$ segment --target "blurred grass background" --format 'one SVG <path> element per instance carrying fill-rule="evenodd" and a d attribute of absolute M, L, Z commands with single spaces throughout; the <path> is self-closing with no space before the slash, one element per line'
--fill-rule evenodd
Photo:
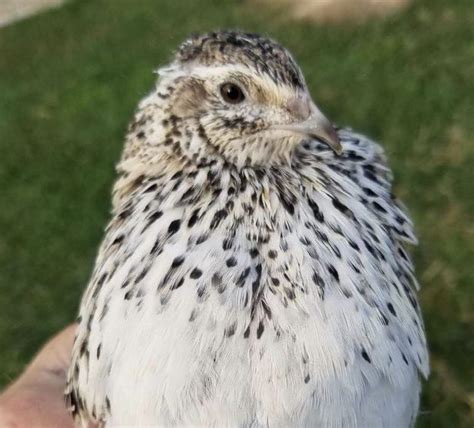
<path fill-rule="evenodd" d="M 278 39 L 293 52 L 302 67 L 317 104 L 338 124 L 346 124 L 383 142 L 396 176 L 395 190 L 407 204 L 415 220 L 421 245 L 414 250 L 418 275 L 423 286 L 421 296 L 432 359 L 432 374 L 424 389 L 419 427 L 472 427 L 474 420 L 473 320 L 474 188 L 474 6 L 472 0 L 419 0 L 401 14 L 361 25 L 320 25 L 285 21 L 281 14 L 243 1 L 80 0 L 0 30 L 0 387 L 15 377 L 46 338 L 74 319 L 108 215 L 111 188 L 126 126 L 139 99 L 151 89 L 155 77 L 151 71 L 168 60 L 174 48 L 191 32 L 230 27 L 266 33 Z"/>

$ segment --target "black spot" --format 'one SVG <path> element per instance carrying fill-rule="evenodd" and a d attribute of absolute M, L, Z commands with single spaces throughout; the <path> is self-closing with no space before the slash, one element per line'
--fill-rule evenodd
<path fill-rule="evenodd" d="M 352 216 L 352 212 L 347 206 L 342 203 L 335 197 L 333 197 L 332 200 L 333 206 L 337 209 L 344 214 L 348 216 Z"/>
<path fill-rule="evenodd" d="M 148 218 L 148 220 L 150 224 L 159 219 L 163 214 L 163 212 L 161 211 L 154 211 Z"/>
<path fill-rule="evenodd" d="M 364 348 L 363 348 L 361 352 L 361 354 L 364 359 L 365 360 L 369 363 L 371 363 L 371 360 L 368 354 Z"/>
<path fill-rule="evenodd" d="M 181 277 L 180 279 L 173 284 L 170 288 L 170 290 L 175 290 L 181 287 L 184 283 L 184 277 Z"/>
<path fill-rule="evenodd" d="M 334 244 L 330 244 L 330 247 L 333 253 L 339 258 L 342 258 L 341 253 L 338 247 Z"/>
<path fill-rule="evenodd" d="M 402 225 L 406 222 L 405 218 L 401 217 L 403 216 L 397 215 L 396 214 L 395 220 L 396 220 L 398 224 Z"/>
<path fill-rule="evenodd" d="M 206 241 L 209 237 L 209 235 L 207 234 L 203 234 L 199 236 L 196 241 L 196 245 L 199 245 Z"/>
<path fill-rule="evenodd" d="M 408 297 L 411 304 L 414 309 L 417 310 L 418 308 L 418 304 L 415 298 L 410 294 L 408 294 Z"/>
<path fill-rule="evenodd" d="M 82 342 L 80 347 L 79 354 L 81 357 L 88 352 L 87 345 L 88 347 L 88 344 L 87 339 Z"/>
<path fill-rule="evenodd" d="M 247 267 L 240 275 L 236 282 L 236 285 L 239 287 L 243 287 L 245 283 L 245 281 L 249 274 L 251 269 L 249 268 L 251 267 Z"/>
<path fill-rule="evenodd" d="M 329 238 L 328 238 L 327 234 L 319 230 L 315 230 L 316 235 L 321 241 L 325 243 L 329 242 Z"/>
<path fill-rule="evenodd" d="M 403 360 L 407 366 L 408 364 L 409 366 L 409 363 L 404 353 L 401 353 Z"/>
<path fill-rule="evenodd" d="M 257 273 L 257 277 L 254 282 L 253 280 L 252 286 L 252 290 L 254 294 L 255 294 L 260 285 L 261 275 L 262 270 L 262 266 L 263 265 L 259 264 L 255 267 Z"/>
<path fill-rule="evenodd" d="M 227 267 L 233 267 L 237 265 L 237 261 L 235 257 L 231 257 L 227 259 L 226 262 Z"/>
<path fill-rule="evenodd" d="M 66 395 L 66 403 L 73 416 L 75 416 L 79 414 L 79 410 L 80 405 L 79 404 L 80 402 L 74 390 L 73 390 Z"/>
<path fill-rule="evenodd" d="M 224 336 L 228 338 L 234 335 L 235 333 L 236 327 L 235 323 L 234 323 L 229 326 L 229 327 L 224 330 Z"/>
<path fill-rule="evenodd" d="M 177 220 L 172 221 L 169 226 L 168 229 L 168 233 L 171 235 L 175 234 L 179 229 L 181 224 L 181 220 L 179 219 L 175 219 Z"/>
<path fill-rule="evenodd" d="M 253 214 L 254 210 L 254 209 L 251 205 L 246 203 L 242 203 L 242 207 L 245 213 L 250 216 Z"/>
<path fill-rule="evenodd" d="M 374 208 L 378 211 L 383 213 L 387 213 L 387 210 L 381 205 L 377 202 L 375 201 L 373 201 L 372 204 Z"/>
<path fill-rule="evenodd" d="M 256 258 L 259 254 L 259 252 L 257 248 L 252 248 L 249 253 L 250 253 L 251 258 Z"/>
<path fill-rule="evenodd" d="M 194 210 L 188 222 L 188 227 L 192 227 L 195 225 L 199 218 L 199 215 L 200 209 L 198 208 Z"/>
<path fill-rule="evenodd" d="M 107 410 L 110 414 L 111 408 L 111 406 L 110 401 L 108 397 L 108 396 L 105 397 L 106 407 Z"/>
<path fill-rule="evenodd" d="M 378 196 L 374 191 L 367 187 L 363 187 L 363 190 L 366 195 L 371 197 L 375 197 Z"/>
<path fill-rule="evenodd" d="M 124 235 L 118 235 L 120 236 L 116 237 L 112 243 L 112 245 L 116 245 L 121 243 L 124 239 Z"/>
<path fill-rule="evenodd" d="M 210 225 L 210 228 L 213 229 L 217 228 L 223 219 L 225 219 L 228 214 L 227 210 L 223 209 L 219 210 L 215 213 Z"/>
<path fill-rule="evenodd" d="M 123 210 L 118 214 L 118 218 L 122 220 L 126 219 L 133 211 L 132 207 L 129 206 Z"/>
<path fill-rule="evenodd" d="M 205 299 L 204 300 L 203 296 L 206 297 L 205 294 L 206 294 L 206 290 L 205 286 L 202 286 L 197 288 L 197 294 L 198 298 L 200 301 L 204 301 Z"/>
<path fill-rule="evenodd" d="M 217 175 L 217 171 L 213 170 L 209 170 L 207 176 L 208 181 L 211 182 L 212 182 Z"/>
<path fill-rule="evenodd" d="M 198 313 L 196 309 L 193 309 L 191 312 L 190 316 L 188 320 L 189 322 L 193 322 L 196 318 Z"/>
<path fill-rule="evenodd" d="M 243 193 L 246 190 L 247 186 L 247 181 L 246 177 L 240 174 L 240 184 L 239 191 Z"/>
<path fill-rule="evenodd" d="M 250 334 L 250 325 L 248 325 L 248 326 L 244 332 L 244 338 L 248 338 Z"/>
<path fill-rule="evenodd" d="M 309 241 L 307 237 L 300 237 L 299 239 L 302 244 L 306 246 L 309 246 L 311 242 Z"/>
<path fill-rule="evenodd" d="M 399 255 L 406 261 L 408 261 L 408 258 L 405 252 L 400 246 L 398 249 L 398 251 Z"/>
<path fill-rule="evenodd" d="M 149 267 L 145 267 L 147 268 L 144 268 L 136 278 L 135 277 L 134 283 L 137 284 L 142 281 L 143 278 L 145 277 L 149 270 Z"/>
<path fill-rule="evenodd" d="M 212 198 L 214 202 L 218 197 L 222 191 L 222 189 L 219 188 L 215 189 L 212 193 Z"/>
<path fill-rule="evenodd" d="M 369 252 L 370 252 L 372 256 L 378 260 L 378 256 L 376 252 L 372 246 L 373 245 L 370 245 L 368 241 L 364 239 L 363 241 L 365 246 Z"/>
<path fill-rule="evenodd" d="M 282 200 L 284 206 L 287 211 L 292 215 L 294 215 L 295 209 L 294 210 L 294 205 L 292 203 L 285 200 Z"/>
<path fill-rule="evenodd" d="M 306 384 L 308 383 L 310 379 L 310 375 L 308 374 L 307 374 L 304 379 L 305 384 Z"/>
<path fill-rule="evenodd" d="M 96 353 L 97 359 L 101 358 L 100 357 L 101 351 L 101 344 L 99 344 L 97 348 Z"/>
<path fill-rule="evenodd" d="M 382 320 L 382 324 L 384 325 L 388 325 L 389 323 L 389 322 L 386 316 L 382 313 L 380 313 L 381 318 Z"/>
<path fill-rule="evenodd" d="M 279 199 L 283 206 L 290 215 L 293 215 L 295 211 L 294 205 L 295 201 L 295 199 L 294 195 L 289 195 L 279 190 Z"/>
<path fill-rule="evenodd" d="M 359 246 L 353 241 L 349 239 L 348 238 L 348 242 L 350 246 L 354 249 L 359 252 L 360 250 Z"/>
<path fill-rule="evenodd" d="M 154 183 L 150 185 L 144 190 L 144 193 L 148 193 L 153 191 L 157 189 L 157 187 L 158 187 L 156 183 Z"/>
<path fill-rule="evenodd" d="M 351 262 L 350 261 L 350 266 L 355 272 L 359 274 L 361 273 L 360 269 Z"/>
<path fill-rule="evenodd" d="M 294 290 L 291 288 L 284 288 L 285 293 L 290 300 L 294 300 L 296 297 Z"/>
<path fill-rule="evenodd" d="M 322 299 L 324 299 L 325 285 L 324 281 L 323 280 L 320 275 L 316 272 L 313 272 L 312 281 L 313 279 L 314 284 L 318 287 L 319 291 L 319 294 Z"/>
<path fill-rule="evenodd" d="M 262 321 L 260 321 L 257 329 L 257 339 L 260 339 L 262 335 L 264 330 L 264 326 Z"/>
<path fill-rule="evenodd" d="M 370 180 L 376 183 L 379 183 L 379 181 L 376 175 L 372 172 L 368 170 L 364 169 L 364 176 Z"/>
<path fill-rule="evenodd" d="M 180 170 L 178 171 L 172 176 L 170 180 L 174 180 L 182 176 L 183 172 L 184 171 Z"/>
<path fill-rule="evenodd" d="M 150 249 L 150 254 L 154 254 L 160 252 L 161 248 L 162 248 L 160 238 L 158 237 L 155 242 L 151 250 Z"/>
<path fill-rule="evenodd" d="M 212 286 L 216 287 L 216 288 L 221 286 L 222 284 L 222 276 L 218 273 L 214 273 L 211 278 L 211 282 Z"/>
<path fill-rule="evenodd" d="M 195 268 L 191 271 L 190 276 L 190 278 L 195 279 L 197 279 L 201 277 L 202 275 L 202 271 L 200 269 L 196 268 Z"/>
<path fill-rule="evenodd" d="M 397 315 L 395 310 L 392 304 L 392 303 L 388 302 L 390 303 L 387 303 L 387 307 L 391 314 L 396 317 Z"/>
<path fill-rule="evenodd" d="M 262 307 L 265 313 L 269 320 L 270 319 L 272 318 L 272 313 L 270 308 L 266 302 L 264 300 L 261 301 Z"/>
<path fill-rule="evenodd" d="M 332 264 L 329 264 L 328 266 L 328 270 L 329 272 L 338 283 L 339 281 L 339 276 L 338 272 Z"/>
<path fill-rule="evenodd" d="M 97 282 L 97 286 L 102 286 L 105 281 L 105 280 L 107 277 L 108 273 L 106 272 L 104 273 L 103 273 Z"/>
<path fill-rule="evenodd" d="M 179 256 L 175 258 L 172 263 L 171 266 L 172 269 L 176 269 L 178 267 L 182 265 L 185 259 L 185 257 L 183 256 Z"/>
<path fill-rule="evenodd" d="M 278 287 L 280 283 L 279 279 L 274 277 L 272 277 L 271 280 L 274 286 Z"/>
<path fill-rule="evenodd" d="M 249 302 L 249 294 L 247 291 L 245 294 L 244 304 L 243 305 L 244 308 L 247 307 L 247 306 Z"/>
<path fill-rule="evenodd" d="M 355 152 L 351 150 L 344 153 L 347 158 L 354 161 L 361 161 L 365 160 L 365 158 L 359 155 Z"/>
<path fill-rule="evenodd" d="M 146 230 L 157 220 L 163 215 L 163 212 L 161 211 L 155 211 L 147 218 L 147 222 L 143 228 L 141 232 L 142 233 Z"/>
<path fill-rule="evenodd" d="M 222 246 L 224 251 L 226 251 L 232 248 L 233 242 L 234 237 L 228 237 L 230 238 L 226 238 L 223 242 L 223 246 Z"/>
<path fill-rule="evenodd" d="M 278 255 L 277 251 L 275 250 L 269 250 L 268 255 L 270 259 L 275 259 Z"/>
<path fill-rule="evenodd" d="M 314 247 L 310 247 L 307 251 L 310 257 L 316 260 L 319 260 L 319 257 L 315 248 Z"/>
<path fill-rule="evenodd" d="M 347 298 L 351 298 L 353 296 L 352 292 L 348 290 L 345 288 L 341 288 L 341 291 L 343 295 Z"/>
<path fill-rule="evenodd" d="M 313 214 L 316 220 L 322 223 L 324 222 L 324 216 L 319 208 L 318 204 L 314 201 L 312 199 L 308 198 L 308 202 L 313 212 Z"/>

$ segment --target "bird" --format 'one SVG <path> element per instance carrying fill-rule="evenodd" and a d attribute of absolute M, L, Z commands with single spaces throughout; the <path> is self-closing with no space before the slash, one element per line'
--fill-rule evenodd
<path fill-rule="evenodd" d="M 312 99 L 301 69 L 289 51 L 271 38 L 238 30 L 222 30 L 191 36 L 178 47 L 169 64 L 160 68 L 155 88 L 141 101 L 128 129 L 112 193 L 111 219 L 107 225 L 90 280 L 82 298 L 65 394 L 68 407 L 78 426 L 330 427 L 413 427 L 418 411 L 421 381 L 429 375 L 427 343 L 417 294 L 418 286 L 408 246 L 417 242 L 408 213 L 392 192 L 393 178 L 382 147 L 361 133 L 332 124 Z"/>

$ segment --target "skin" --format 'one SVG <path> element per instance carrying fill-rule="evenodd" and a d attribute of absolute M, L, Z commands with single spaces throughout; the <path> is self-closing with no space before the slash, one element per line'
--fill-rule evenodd
<path fill-rule="evenodd" d="M 51 428 L 60 427 L 66 428 L 74 426 L 73 420 L 65 405 L 64 398 L 64 392 L 66 381 L 66 374 L 69 364 L 76 326 L 70 325 L 47 342 L 21 375 L 0 395 L 0 426 L 9 428 L 36 427 L 47 427 Z"/>

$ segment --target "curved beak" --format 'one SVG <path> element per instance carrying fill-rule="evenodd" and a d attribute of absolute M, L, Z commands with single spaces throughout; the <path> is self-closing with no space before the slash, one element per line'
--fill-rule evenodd
<path fill-rule="evenodd" d="M 305 109 L 308 114 L 305 114 L 306 118 L 303 120 L 287 124 L 280 124 L 273 126 L 273 129 L 279 129 L 306 135 L 310 137 L 317 138 L 324 142 L 339 156 L 342 152 L 342 146 L 337 133 L 331 123 L 315 105 L 311 103 Z M 298 106 L 298 116 L 301 117 L 302 107 Z M 294 102 L 291 106 L 295 106 Z M 294 109 L 292 108 L 290 112 Z"/>

